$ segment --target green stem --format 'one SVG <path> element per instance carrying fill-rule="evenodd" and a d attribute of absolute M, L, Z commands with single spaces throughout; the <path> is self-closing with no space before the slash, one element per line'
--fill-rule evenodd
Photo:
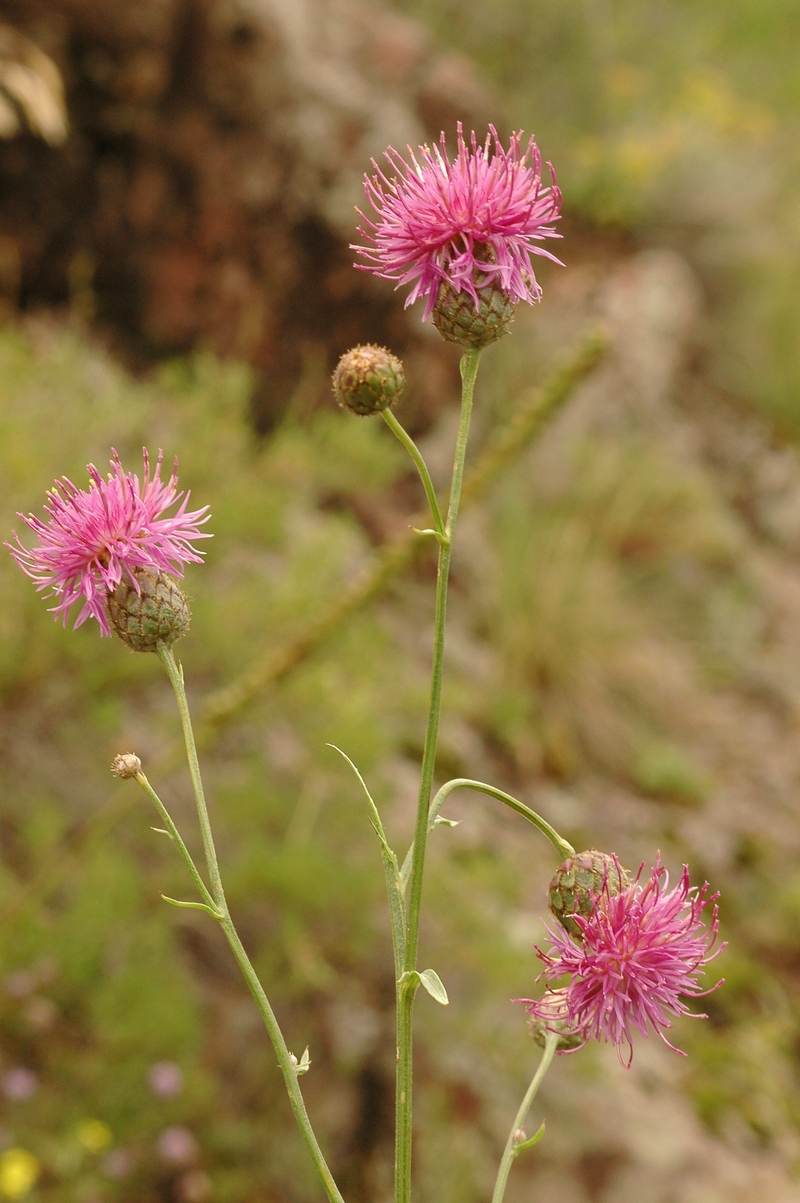
<path fill-rule="evenodd" d="M 380 814 L 362 775 L 350 757 L 335 745 L 329 744 L 331 748 L 340 754 L 352 769 L 364 792 L 370 811 L 372 825 L 379 839 L 384 867 L 390 911 L 394 963 L 396 980 L 399 980 L 403 972 L 405 952 L 405 914 L 400 872 L 395 854 L 388 843 Z"/>
<path fill-rule="evenodd" d="M 545 1047 L 540 1063 L 524 1097 L 511 1127 L 499 1168 L 491 1203 L 502 1203 L 511 1166 L 521 1150 L 518 1134 L 523 1125 L 529 1109 L 551 1064 L 559 1038 L 557 1034 L 549 1034 L 546 1039 Z M 523 1140 L 522 1146 L 528 1143 Z"/>
<path fill-rule="evenodd" d="M 469 347 L 462 359 L 462 399 L 447 520 L 439 549 L 430 699 L 422 763 L 416 825 L 409 882 L 408 912 L 404 972 L 397 984 L 397 1049 L 395 1179 L 395 1203 L 409 1203 L 411 1188 L 412 1118 L 412 1026 L 414 998 L 420 980 L 415 976 L 428 820 L 437 744 L 442 687 L 447 594 L 453 535 L 459 508 L 475 381 L 480 359 L 480 349 Z"/>
<path fill-rule="evenodd" d="M 215 913 L 215 917 L 219 917 L 221 913 L 200 874 L 175 824 L 163 803 L 154 790 L 146 776 L 142 772 L 135 774 L 135 779 L 154 804 L 173 842 L 177 848 L 189 871 L 201 896 L 208 907 Z"/>
<path fill-rule="evenodd" d="M 157 653 L 166 671 L 176 697 L 182 726 L 190 774 L 194 791 L 204 850 L 214 898 L 219 909 L 223 911 L 227 909 L 199 766 L 193 729 L 185 689 L 182 669 L 176 662 L 171 645 L 159 642 L 157 646 Z"/>
<path fill-rule="evenodd" d="M 437 534 L 442 537 L 445 532 L 444 524 L 435 490 L 425 461 L 416 445 L 389 409 L 384 409 L 381 414 L 385 422 L 409 453 L 416 466 L 427 497 Z"/>
<path fill-rule="evenodd" d="M 345 1203 L 336 1184 L 314 1133 L 299 1085 L 296 1063 L 290 1053 L 277 1020 L 261 984 L 238 935 L 230 916 L 227 911 L 220 922 L 229 944 L 259 1010 L 275 1051 L 296 1121 L 321 1179 L 329 1203 Z"/>
<path fill-rule="evenodd" d="M 444 803 L 451 793 L 461 788 L 483 793 L 500 801 L 532 823 L 551 843 L 562 858 L 567 859 L 575 854 L 575 850 L 570 843 L 561 837 L 549 823 L 523 803 L 501 790 L 488 784 L 470 779 L 453 779 L 441 787 L 435 796 L 430 806 L 428 820 L 428 833 L 432 830 Z M 405 856 L 400 875 L 402 888 L 406 888 L 411 866 L 413 845 Z"/>
<path fill-rule="evenodd" d="M 435 820 L 448 796 L 456 790 L 462 788 L 483 793 L 500 801 L 532 823 L 551 843 L 564 860 L 575 855 L 575 850 L 570 843 L 561 837 L 550 824 L 530 808 L 507 793 L 491 785 L 470 779 L 454 779 L 441 787 L 431 805 L 429 815 L 429 830 L 433 827 Z"/>
<path fill-rule="evenodd" d="M 158 653 L 172 684 L 178 703 L 209 873 L 212 883 L 214 911 L 261 1015 L 276 1054 L 295 1118 L 307 1148 L 320 1176 L 329 1203 L 344 1203 L 312 1128 L 299 1084 L 296 1061 L 290 1053 L 277 1020 L 253 966 L 238 935 L 229 912 L 222 885 L 200 772 L 190 714 L 184 686 L 182 669 L 176 663 L 171 647 L 159 644 Z M 172 835 L 174 826 L 162 805 L 157 804 Z M 209 892 L 200 880 L 201 895 L 206 898 Z M 192 861 L 186 850 L 184 860 Z M 179 850 L 185 847 L 179 837 Z M 155 802 L 154 792 L 148 790 Z"/>

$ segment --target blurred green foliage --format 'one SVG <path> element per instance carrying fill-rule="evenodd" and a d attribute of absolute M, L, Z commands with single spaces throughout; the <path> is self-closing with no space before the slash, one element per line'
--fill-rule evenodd
<path fill-rule="evenodd" d="M 201 915 L 168 909 L 158 896 L 189 897 L 186 875 L 133 784 L 114 781 L 107 769 L 115 753 L 135 749 L 148 767 L 179 733 L 168 686 L 154 657 L 129 652 L 88 623 L 77 632 L 54 625 L 28 581 L 8 557 L 0 562 L 0 912 L 4 915 L 0 993 L 0 1146 L 34 1154 L 41 1172 L 32 1198 L 54 1203 L 188 1203 L 310 1199 L 316 1192 L 258 1016 L 213 925 Z M 717 689 L 741 679 L 753 650 L 756 588 L 740 561 L 742 534 L 732 513 L 695 469 L 676 465 L 654 439 L 584 446 L 558 490 L 542 488 L 527 456 L 499 485 L 485 511 L 464 519 L 452 601 L 440 774 L 482 776 L 535 801 L 574 843 L 610 845 L 632 866 L 659 847 L 670 862 L 702 859 L 680 825 L 705 802 L 725 761 L 709 762 L 708 727 Z M 393 1055 L 391 954 L 379 858 L 359 789 L 327 742 L 343 747 L 364 772 L 401 856 L 411 832 L 426 702 L 431 608 L 430 567 L 424 565 L 248 711 L 203 758 L 231 908 L 297 1055 L 310 1044 L 312 1065 L 303 1089 L 350 1200 L 383 1197 L 390 1158 Z M 248 371 L 204 356 L 168 365 L 150 382 L 136 383 L 77 335 L 45 321 L 0 331 L 0 510 L 40 510 L 45 489 L 62 473 L 82 483 L 87 458 L 102 466 L 112 445 L 135 468 L 142 444 L 181 454 L 181 481 L 214 515 L 205 566 L 190 569 L 193 628 L 179 649 L 192 699 L 225 683 L 323 607 L 372 555 L 362 509 L 415 487 L 400 450 L 383 426 L 332 410 L 290 417 L 267 444 L 256 443 L 246 423 Z M 545 885 L 554 867 L 550 847 L 490 801 L 471 796 L 446 808 L 462 824 L 432 837 L 422 954 L 448 987 L 450 1008 L 420 1004 L 420 1193 L 447 1203 L 478 1199 L 488 1193 L 504 1127 L 517 1105 L 535 1056 L 520 1011 L 507 1000 L 533 992 Z M 787 871 L 776 927 L 771 843 L 750 842 L 724 878 L 727 988 L 708 1000 L 713 1023 L 681 1025 L 679 1041 L 692 1055 L 680 1081 L 713 1131 L 744 1130 L 780 1148 L 800 1112 L 794 1086 L 800 1018 L 788 994 L 796 952 L 797 874 Z M 601 1090 L 607 1061 L 592 1048 L 560 1064 L 545 1104 L 564 1134 L 527 1162 L 529 1175 L 580 1157 L 585 1129 L 573 1125 L 560 1089 Z M 154 782 L 194 848 L 199 847 L 186 775 Z M 154 1093 L 148 1077 L 161 1060 L 179 1065 L 185 1086 L 174 1098 Z M 511 340 L 496 379 L 522 378 L 524 365 Z M 22 1068 L 37 1075 L 28 1096 L 7 1076 Z M 625 810 L 635 795 L 646 812 Z"/>
<path fill-rule="evenodd" d="M 798 219 L 800 84 L 796 47 L 800 32 L 800 10 L 794 0 L 731 0 L 725 4 L 679 0 L 392 0 L 395 8 L 422 18 L 448 47 L 461 50 L 477 63 L 501 100 L 505 122 L 535 133 L 545 157 L 555 164 L 571 228 L 579 217 L 602 231 L 678 248 L 699 269 L 714 310 L 709 332 L 711 367 L 719 383 L 733 394 L 758 403 L 797 432 L 800 423 L 796 381 L 800 375 L 800 223 Z"/>

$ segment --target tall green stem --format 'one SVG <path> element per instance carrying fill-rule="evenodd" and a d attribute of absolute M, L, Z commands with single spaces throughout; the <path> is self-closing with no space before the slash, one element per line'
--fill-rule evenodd
<path fill-rule="evenodd" d="M 419 983 L 416 968 L 420 913 L 429 810 L 436 755 L 442 687 L 447 594 L 453 535 L 459 508 L 475 381 L 480 358 L 480 350 L 470 347 L 462 358 L 462 400 L 447 518 L 439 549 L 430 698 L 421 772 L 417 815 L 410 876 L 404 970 L 397 984 L 397 1048 L 395 1182 L 395 1203 L 409 1203 L 411 1188 L 412 1116 L 412 1036 L 414 999 Z"/>
<path fill-rule="evenodd" d="M 176 662 L 171 647 L 159 644 L 158 654 L 167 672 L 175 694 L 179 709 L 203 842 L 218 920 L 259 1010 L 276 1054 L 294 1115 L 305 1143 L 320 1176 L 329 1203 L 344 1203 L 312 1128 L 299 1084 L 296 1059 L 290 1053 L 275 1015 L 232 921 L 223 890 L 198 761 L 190 713 L 184 687 L 183 672 Z M 208 898 L 205 888 L 195 868 L 192 874 L 203 897 Z M 192 870 L 191 859 L 180 840 L 179 849 Z M 167 825 L 174 839 L 177 832 L 170 819 Z M 165 809 L 157 802 L 160 813 L 168 819 Z M 154 793 L 148 788 L 151 797 L 156 801 Z"/>
<path fill-rule="evenodd" d="M 511 1166 L 522 1149 L 531 1147 L 543 1130 L 543 1125 L 538 1135 L 529 1142 L 519 1135 L 530 1107 L 549 1068 L 559 1040 L 558 1035 L 551 1034 L 546 1037 L 545 1048 L 539 1065 L 519 1108 L 508 1136 L 498 1172 L 491 1203 L 502 1203 Z"/>

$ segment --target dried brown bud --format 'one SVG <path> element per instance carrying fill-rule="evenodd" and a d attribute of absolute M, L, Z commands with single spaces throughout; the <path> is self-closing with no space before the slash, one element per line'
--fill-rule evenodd
<path fill-rule="evenodd" d="M 132 779 L 141 773 L 142 767 L 141 761 L 139 757 L 133 753 L 117 754 L 111 767 L 111 772 L 121 779 Z"/>

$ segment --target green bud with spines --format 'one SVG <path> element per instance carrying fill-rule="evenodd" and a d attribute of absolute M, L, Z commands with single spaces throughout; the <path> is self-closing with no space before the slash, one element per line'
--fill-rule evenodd
<path fill-rule="evenodd" d="M 494 281 L 481 287 L 476 287 L 478 302 L 477 309 L 473 297 L 465 291 L 456 291 L 448 281 L 440 283 L 437 300 L 433 310 L 433 320 L 436 327 L 445 339 L 468 347 L 483 348 L 498 340 L 508 332 L 517 306 L 508 294 Z"/>
<path fill-rule="evenodd" d="M 361 417 L 378 413 L 392 406 L 399 398 L 405 386 L 405 377 L 402 361 L 385 348 L 371 344 L 357 345 L 342 356 L 333 374 L 333 388 L 338 404 Z"/>
<path fill-rule="evenodd" d="M 144 652 L 157 652 L 159 644 L 170 645 L 186 633 L 191 618 L 187 599 L 175 580 L 166 572 L 137 567 L 129 570 L 132 578 L 123 579 L 108 600 L 108 610 L 112 629 L 125 644 L 133 650 Z"/>
<path fill-rule="evenodd" d="M 616 896 L 632 884 L 632 878 L 620 865 L 615 857 L 592 849 L 577 853 L 566 860 L 558 869 L 550 884 L 548 892 L 549 907 L 553 915 L 571 936 L 580 941 L 582 937 L 581 929 L 574 916 L 590 919 L 602 893 L 606 893 L 610 897 Z"/>

